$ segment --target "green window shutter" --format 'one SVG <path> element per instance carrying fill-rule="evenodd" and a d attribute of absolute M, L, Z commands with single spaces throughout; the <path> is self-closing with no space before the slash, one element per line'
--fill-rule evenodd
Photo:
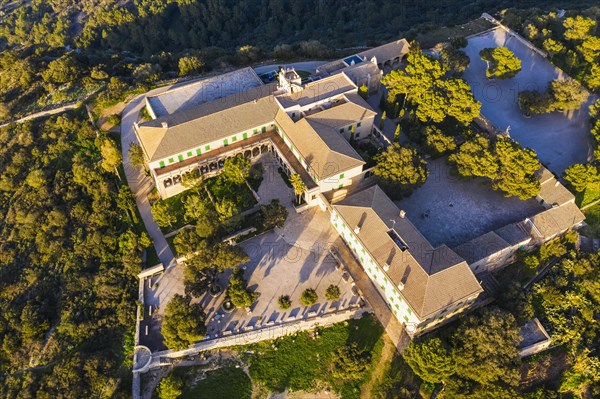
<path fill-rule="evenodd" d="M 243 133 L 243 138 L 244 140 L 248 138 L 248 134 L 247 133 Z"/>
<path fill-rule="evenodd" d="M 184 159 L 183 155 L 181 154 L 179 154 L 178 157 L 179 162 L 183 161 Z"/>
<path fill-rule="evenodd" d="M 342 179 L 344 178 L 345 174 L 343 173 L 339 175 L 339 178 Z"/>
<path fill-rule="evenodd" d="M 233 136 L 232 138 L 232 142 L 236 142 L 237 140 L 237 136 Z"/>
<path fill-rule="evenodd" d="M 338 189 L 342 189 L 344 186 L 343 182 L 342 185 L 341 183 L 338 187 Z"/>
<path fill-rule="evenodd" d="M 161 168 L 165 167 L 165 163 L 164 161 L 160 161 L 159 164 L 160 168 Z"/>
<path fill-rule="evenodd" d="M 258 129 L 254 129 L 253 132 L 253 134 L 257 134 L 258 133 Z"/>
<path fill-rule="evenodd" d="M 407 310 L 408 314 L 412 314 L 412 312 L 410 308 L 407 308 Z"/>
<path fill-rule="evenodd" d="M 170 164 L 173 163 L 174 163 L 174 158 L 169 158 L 168 161 Z"/>
<path fill-rule="evenodd" d="M 188 157 L 192 157 L 193 156 L 193 152 L 191 151 L 190 150 L 187 154 Z"/>
<path fill-rule="evenodd" d="M 202 153 L 200 148 L 199 148 L 197 149 L 196 150 L 196 155 L 198 155 L 198 156 L 202 154 L 200 153 Z"/>
<path fill-rule="evenodd" d="M 226 138 L 224 141 L 223 139 L 223 144 L 224 146 L 228 146 L 228 141 Z"/>
<path fill-rule="evenodd" d="M 261 130 L 263 132 L 261 133 L 266 133 L 267 130 L 265 126 L 263 126 Z"/>
<path fill-rule="evenodd" d="M 210 147 L 211 149 L 210 145 L 206 145 L 205 147 L 205 151 L 210 151 Z"/>
<path fill-rule="evenodd" d="M 406 322 L 408 322 L 409 321 L 408 316 L 404 316 L 405 323 Z"/>

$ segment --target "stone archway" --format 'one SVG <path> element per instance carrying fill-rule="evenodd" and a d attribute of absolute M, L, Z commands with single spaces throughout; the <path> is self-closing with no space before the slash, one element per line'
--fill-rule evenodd
<path fill-rule="evenodd" d="M 168 178 L 166 179 L 164 179 L 163 182 L 165 188 L 169 187 L 173 184 L 172 179 Z"/>
<path fill-rule="evenodd" d="M 252 157 L 255 157 L 261 154 L 261 152 L 260 147 L 257 146 L 252 149 Z"/>
<path fill-rule="evenodd" d="M 178 175 L 173 177 L 173 184 L 177 184 L 181 183 L 182 177 L 181 179 L 181 175 Z"/>
<path fill-rule="evenodd" d="M 244 151 L 244 157 L 248 159 L 252 158 L 252 150 L 249 149 Z"/>
<path fill-rule="evenodd" d="M 209 172 L 209 166 L 206 164 L 202 164 L 204 165 L 201 165 L 199 169 L 201 174 L 205 174 Z"/>
<path fill-rule="evenodd" d="M 218 163 L 215 161 L 214 161 L 210 163 L 209 167 L 210 171 L 214 171 L 218 169 Z"/>

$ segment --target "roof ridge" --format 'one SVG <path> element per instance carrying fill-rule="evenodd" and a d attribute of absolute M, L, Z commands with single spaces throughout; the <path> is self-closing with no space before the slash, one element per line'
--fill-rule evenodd
<path fill-rule="evenodd" d="M 311 123 L 315 123 L 321 126 L 326 129 L 330 130 L 334 135 L 338 135 L 339 133 L 333 128 L 329 126 L 318 121 L 312 120 L 310 120 L 310 121 L 305 118 L 302 119 L 307 121 L 308 124 L 311 125 Z M 317 131 L 313 128 L 319 137 L 319 138 L 327 147 L 331 149 L 331 151 L 344 156 L 351 159 L 355 159 L 350 156 L 341 152 L 337 151 L 337 149 L 333 148 L 330 147 L 320 136 Z M 361 159 L 363 163 L 366 163 L 362 157 L 360 155 L 354 148 L 350 143 L 348 143 L 349 147 L 354 153 L 356 155 Z M 341 138 L 345 141 L 343 137 Z"/>

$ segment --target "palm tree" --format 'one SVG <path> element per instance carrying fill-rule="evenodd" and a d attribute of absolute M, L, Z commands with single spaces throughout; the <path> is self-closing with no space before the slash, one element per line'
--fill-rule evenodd
<path fill-rule="evenodd" d="M 302 180 L 299 174 L 294 173 L 290 177 L 290 182 L 293 186 L 294 192 L 297 197 L 297 202 L 300 203 L 302 194 L 306 191 L 307 188 L 305 184 Z"/>

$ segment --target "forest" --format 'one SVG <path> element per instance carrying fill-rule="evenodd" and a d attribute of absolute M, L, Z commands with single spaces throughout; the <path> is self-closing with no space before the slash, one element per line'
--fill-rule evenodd
<path fill-rule="evenodd" d="M 120 153 L 111 139 L 96 132 L 88 121 L 85 112 L 78 111 L 46 120 L 9 126 L 0 130 L 0 394 L 4 398 L 37 398 L 128 397 L 130 390 L 134 319 L 137 294 L 137 274 L 141 269 L 143 248 L 152 244 L 145 233 L 140 234 L 131 226 L 127 211 L 134 205 L 116 174 L 120 161 Z"/>

